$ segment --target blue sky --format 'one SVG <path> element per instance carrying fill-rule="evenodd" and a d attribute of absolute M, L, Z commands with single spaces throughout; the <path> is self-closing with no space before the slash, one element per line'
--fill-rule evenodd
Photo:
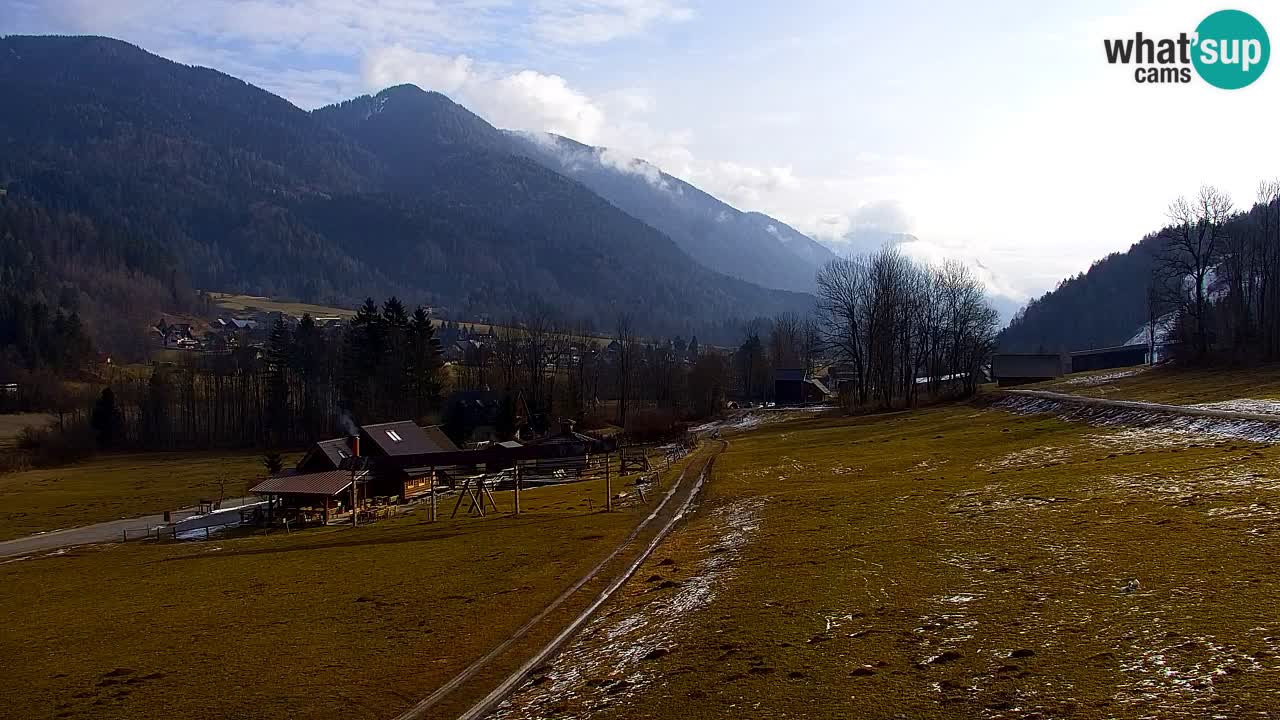
<path fill-rule="evenodd" d="M 994 293 L 1019 302 L 1160 227 L 1168 202 L 1209 182 L 1229 192 L 1241 207 L 1251 203 L 1257 182 L 1280 174 L 1280 137 L 1266 130 L 1280 111 L 1280 70 L 1272 70 L 1247 89 L 1228 92 L 1203 85 L 1138 86 L 1128 70 L 1105 64 L 1102 38 L 1187 31 L 1220 5 L 1178 0 L 1135 2 L 697 2 L 693 0 L 434 0 L 118 0 L 0 0 L 0 33 L 89 33 L 118 37 L 175 60 L 219 68 L 311 108 L 406 81 L 444 92 L 501 127 L 556 132 L 648 160 L 741 208 L 770 213 L 819 238 L 845 241 L 857 249 L 891 231 L 916 235 L 908 251 L 925 258 L 957 257 L 981 266 Z M 1236 4 L 1272 28 L 1280 28 L 1280 13 L 1267 3 Z"/>

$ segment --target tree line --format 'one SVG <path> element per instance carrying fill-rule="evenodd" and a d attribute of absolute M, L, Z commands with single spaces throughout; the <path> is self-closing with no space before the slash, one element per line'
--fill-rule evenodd
<path fill-rule="evenodd" d="M 1229 195 L 1211 186 L 1203 186 L 1194 198 L 1179 197 L 1168 208 L 1170 223 L 1159 235 L 1160 242 L 1148 297 L 1149 339 L 1167 343 L 1171 354 L 1186 362 L 1198 363 L 1270 361 L 1280 359 L 1280 179 L 1259 184 L 1256 201 L 1248 211 L 1237 212 Z"/>
<path fill-rule="evenodd" d="M 892 407 L 896 402 L 915 403 L 924 391 L 933 397 L 951 386 L 972 394 L 982 379 L 982 370 L 994 346 L 998 323 L 997 313 L 986 301 L 983 283 L 966 264 L 952 260 L 937 265 L 921 264 L 890 245 L 875 253 L 830 261 L 818 274 L 818 298 L 817 343 L 830 360 L 840 363 L 850 379 L 843 400 L 850 405 Z"/>
<path fill-rule="evenodd" d="M 105 387 L 89 406 L 75 407 L 56 435 L 41 438 L 48 445 L 63 443 L 107 449 L 196 449 L 226 447 L 282 448 L 299 447 L 322 438 L 348 434 L 354 426 L 407 418 L 426 423 L 438 414 L 443 380 L 441 351 L 425 308 L 418 307 L 412 314 L 393 296 L 380 307 L 369 298 L 348 326 L 339 330 L 323 329 L 307 314 L 295 326 L 281 317 L 273 324 L 265 345 L 216 354 L 184 354 L 182 363 L 156 364 L 146 374 L 134 366 L 109 370 Z"/>

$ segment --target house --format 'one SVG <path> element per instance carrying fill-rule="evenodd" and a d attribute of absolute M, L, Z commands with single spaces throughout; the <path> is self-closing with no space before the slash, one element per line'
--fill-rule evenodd
<path fill-rule="evenodd" d="M 1067 357 L 1062 354 L 1049 354 L 1045 353 L 1031 354 L 999 353 L 992 356 L 992 375 L 998 386 L 1007 386 L 1039 382 L 1061 377 L 1066 371 L 1069 362 Z"/>
<path fill-rule="evenodd" d="M 1150 361 L 1149 345 L 1143 343 L 1080 351 L 1071 353 L 1070 360 L 1072 373 L 1094 370 L 1128 367 L 1145 364 Z"/>
<path fill-rule="evenodd" d="M 824 402 L 834 397 L 834 393 L 821 381 L 802 368 L 792 368 L 788 369 L 776 369 L 774 375 L 774 402 L 778 405 L 800 405 L 810 403 Z"/>
<path fill-rule="evenodd" d="M 477 442 L 494 441 L 498 439 L 498 429 L 501 424 L 502 404 L 501 394 L 485 389 L 457 391 L 448 397 L 445 404 L 445 415 L 452 428 L 458 428 L 454 435 L 465 441 Z M 515 419 L 511 418 L 511 427 L 515 428 Z"/>
<path fill-rule="evenodd" d="M 423 457 L 439 453 L 456 453 L 460 449 L 436 426 L 424 428 L 411 421 L 398 421 L 362 426 L 354 436 L 317 441 L 293 469 L 269 479 L 250 491 L 256 494 L 280 498 L 283 507 L 300 507 L 323 508 L 326 515 L 333 506 L 344 506 L 338 496 L 339 474 L 349 479 L 344 490 L 350 495 L 352 479 L 356 482 L 357 503 L 375 497 L 395 498 L 401 501 L 429 492 L 431 487 L 431 469 L 404 468 L 393 463 L 377 463 L 378 458 Z"/>

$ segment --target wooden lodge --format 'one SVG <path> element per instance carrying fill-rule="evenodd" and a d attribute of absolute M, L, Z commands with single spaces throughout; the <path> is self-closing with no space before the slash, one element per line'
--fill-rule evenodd
<path fill-rule="evenodd" d="M 362 426 L 351 437 L 317 441 L 294 467 L 257 484 L 250 492 L 268 498 L 273 513 L 327 524 L 334 515 L 372 506 L 396 505 L 444 488 L 454 489 L 476 477 L 502 473 L 536 482 L 565 482 L 583 479 L 599 471 L 607 473 L 607 447 L 599 440 L 574 431 L 572 423 L 564 423 L 560 433 L 523 444 L 516 442 L 497 443 L 481 449 L 461 450 L 437 427 L 420 427 L 410 420 Z"/>
<path fill-rule="evenodd" d="M 438 453 L 456 453 L 461 451 L 437 426 L 423 428 L 410 420 L 362 426 L 356 435 L 316 442 L 294 468 L 269 479 L 251 489 L 253 493 L 276 501 L 281 509 L 321 512 L 326 522 L 331 512 L 348 512 L 353 501 L 359 506 L 374 498 L 393 505 L 430 492 L 436 468 L 387 463 L 390 458 L 423 457 Z"/>

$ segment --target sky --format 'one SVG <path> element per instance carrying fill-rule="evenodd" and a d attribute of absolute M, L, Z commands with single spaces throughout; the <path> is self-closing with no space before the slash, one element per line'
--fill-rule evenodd
<path fill-rule="evenodd" d="M 908 253 L 927 259 L 960 258 L 978 268 L 996 297 L 1018 304 L 1162 227 L 1169 202 L 1208 183 L 1228 192 L 1240 208 L 1252 203 L 1258 182 L 1280 175 L 1280 134 L 1268 130 L 1280 115 L 1280 68 L 1241 90 L 1223 91 L 1202 83 L 1140 86 L 1129 68 L 1106 64 L 1102 38 L 1188 34 L 1217 4 L 1179 0 L 1052 3 L 807 0 L 801 3 L 675 0 L 114 0 L 0 0 L 0 34 L 95 34 L 117 37 L 179 62 L 210 66 L 252 82 L 309 109 L 406 82 L 445 93 L 501 128 L 554 132 L 649 161 L 742 209 L 766 212 L 821 240 L 861 252 L 891 233 L 909 233 Z M 1280 28 L 1280 5 L 1257 2 L 1234 4 L 1271 28 Z"/>

